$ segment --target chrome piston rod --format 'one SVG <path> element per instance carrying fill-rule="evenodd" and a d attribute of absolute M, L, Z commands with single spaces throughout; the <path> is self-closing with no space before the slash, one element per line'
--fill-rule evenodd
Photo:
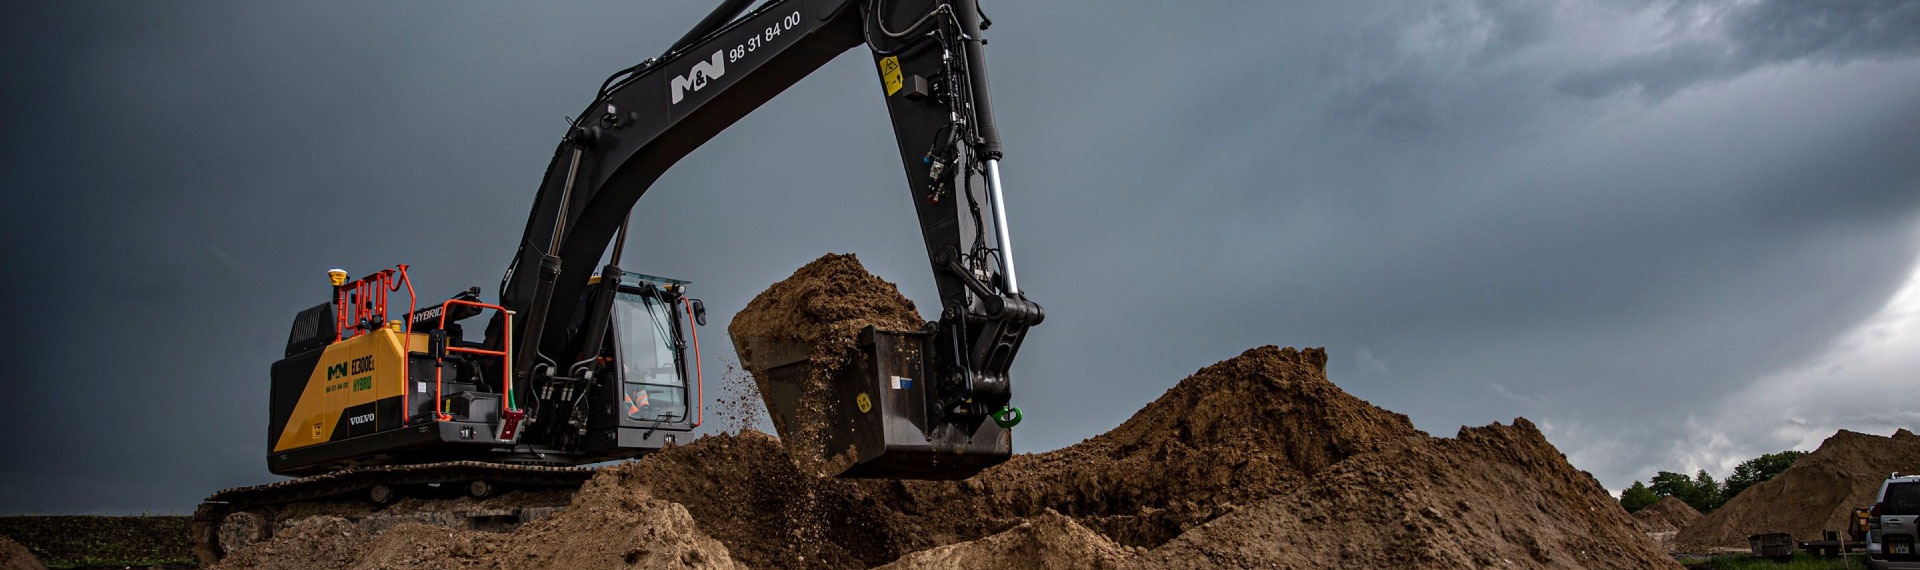
<path fill-rule="evenodd" d="M 999 248 L 1000 257 L 1005 274 L 1007 294 L 1018 294 L 1020 290 L 1017 280 L 1013 250 L 1008 225 L 998 159 L 987 159 L 985 163 L 988 187 L 993 211 L 995 238 Z"/>

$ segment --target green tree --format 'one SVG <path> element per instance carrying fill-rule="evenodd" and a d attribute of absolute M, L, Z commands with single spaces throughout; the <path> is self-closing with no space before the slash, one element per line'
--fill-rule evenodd
<path fill-rule="evenodd" d="M 1641 482 L 1636 481 L 1632 486 L 1622 492 L 1620 501 L 1624 509 L 1630 513 L 1636 512 L 1659 501 L 1660 497 L 1651 489 Z"/>
<path fill-rule="evenodd" d="M 1783 472 L 1808 452 L 1796 451 L 1784 451 L 1778 453 L 1766 454 L 1739 464 L 1725 482 L 1724 493 L 1728 500 L 1736 496 L 1742 491 L 1754 485 L 1772 478 Z"/>
<path fill-rule="evenodd" d="M 1718 482 L 1703 470 L 1699 470 L 1694 477 L 1672 472 L 1659 472 L 1651 481 L 1650 489 L 1659 497 L 1676 497 L 1701 513 L 1711 512 L 1725 502 L 1725 495 Z"/>
<path fill-rule="evenodd" d="M 1670 496 L 1679 498 L 1685 501 L 1690 497 L 1695 495 L 1695 490 L 1692 479 L 1679 473 L 1661 471 L 1649 480 L 1650 488 L 1657 496 L 1662 498 Z"/>
<path fill-rule="evenodd" d="M 1688 502 L 1695 510 L 1704 514 L 1715 510 L 1724 504 L 1728 497 L 1723 488 L 1714 478 L 1703 469 L 1696 473 L 1694 483 L 1699 499 L 1698 503 Z"/>

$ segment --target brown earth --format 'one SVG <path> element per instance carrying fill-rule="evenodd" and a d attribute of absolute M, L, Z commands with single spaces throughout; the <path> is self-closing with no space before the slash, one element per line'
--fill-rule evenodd
<path fill-rule="evenodd" d="M 1062 568 L 1081 568 L 1101 570 L 1116 569 L 1133 556 L 1133 552 L 1078 524 L 1071 518 L 1050 511 L 1030 519 L 1006 531 L 981 539 L 911 553 L 880 568 L 884 570 L 1042 570 Z"/>
<path fill-rule="evenodd" d="M 840 568 L 1133 567 L 1380 567 L 1677 568 L 1590 476 L 1573 468 L 1529 422 L 1462 429 L 1454 439 L 1429 437 L 1407 419 L 1347 394 L 1327 380 L 1325 350 L 1258 347 L 1195 372 L 1110 432 L 1053 452 L 1019 455 L 964 482 L 852 480 L 819 477 L 788 449 L 807 455 L 816 451 L 754 431 L 710 436 L 600 471 L 565 511 L 505 535 L 404 525 L 372 537 L 340 519 L 314 518 L 228 560 L 222 568 L 606 568 Z M 755 300 L 730 327 L 737 339 L 749 335 L 817 343 L 809 361 L 817 369 L 838 367 L 860 327 L 915 328 L 920 317 L 892 285 L 867 274 L 852 256 L 829 256 L 808 265 Z M 786 434 L 805 434 L 805 426 L 775 426 Z"/>
<path fill-rule="evenodd" d="M 1681 530 L 1675 540 L 1687 551 L 1706 551 L 1718 548 L 1747 548 L 1748 535 L 1766 532 L 1790 532 L 1799 540 L 1813 540 L 1825 530 L 1844 531 L 1853 508 L 1871 506 L 1881 483 L 1893 472 L 1920 473 L 1920 437 L 1902 428 L 1888 438 L 1843 430 L 1825 440 L 1813 453 L 1798 459 L 1791 467 L 1774 478 L 1749 487 L 1720 508 Z"/>
<path fill-rule="evenodd" d="M 721 543 L 701 533 L 683 505 L 650 497 L 643 488 L 618 484 L 615 478 L 596 477 L 576 496 L 568 509 L 554 516 L 529 523 L 508 534 L 460 530 L 405 523 L 371 536 L 361 526 L 337 516 L 325 515 L 305 518 L 267 541 L 233 553 L 213 568 L 220 569 L 301 570 L 334 569 L 480 569 L 547 568 L 574 569 L 625 568 L 692 570 L 741 570 Z"/>
<path fill-rule="evenodd" d="M 1670 552 L 1678 551 L 1677 532 L 1703 516 L 1679 498 L 1669 496 L 1634 513 L 1633 518 L 1638 528 L 1648 536 L 1656 541 L 1664 549 Z"/>
<path fill-rule="evenodd" d="M 0 536 L 0 570 L 46 570 L 45 566 L 25 547 L 6 536 Z"/>
<path fill-rule="evenodd" d="M 868 273 L 853 254 L 828 254 L 796 270 L 792 276 L 769 287 L 737 313 L 728 329 L 741 364 L 754 379 L 767 409 L 775 409 L 766 374 L 772 343 L 800 343 L 812 346 L 808 358 L 810 370 L 795 406 L 803 425 L 787 425 L 781 414 L 772 414 L 773 425 L 801 470 L 818 475 L 837 474 L 853 463 L 853 450 L 827 449 L 825 421 L 812 421 L 832 417 L 826 412 L 837 403 L 831 396 L 830 383 L 836 372 L 849 363 L 861 332 L 867 325 L 890 330 L 917 330 L 925 324 L 912 302 L 899 294 L 896 286 Z"/>
<path fill-rule="evenodd" d="M 943 519 L 959 539 L 978 536 L 1053 509 L 1128 546 L 1153 547 L 1252 498 L 1292 488 L 1323 469 L 1355 455 L 1377 451 L 1400 442 L 1425 437 L 1404 415 L 1388 412 L 1343 392 L 1325 379 L 1325 350 L 1266 347 L 1247 350 L 1237 357 L 1203 368 L 1156 399 L 1115 429 L 1067 448 L 1040 454 L 1020 455 L 961 484 L 917 482 L 867 485 L 902 509 Z"/>
<path fill-rule="evenodd" d="M 1646 532 L 1677 531 L 1686 527 L 1703 516 L 1703 515 L 1676 497 L 1669 496 L 1632 514 L 1634 519 Z"/>
<path fill-rule="evenodd" d="M 1517 418 L 1513 424 L 1462 429 L 1454 439 L 1430 438 L 1394 450 L 1355 457 L 1320 474 L 1304 485 L 1208 522 L 1134 561 L 1128 568 L 1568 568 L 1677 568 L 1681 567 L 1632 526 L 1629 517 L 1592 477 L 1573 468 L 1530 422 Z"/>

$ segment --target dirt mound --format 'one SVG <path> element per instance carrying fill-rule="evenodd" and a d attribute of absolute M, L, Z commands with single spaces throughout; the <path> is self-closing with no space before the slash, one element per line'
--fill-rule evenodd
<path fill-rule="evenodd" d="M 1136 568 L 1278 567 L 1283 568 L 1679 568 L 1678 564 L 1633 529 L 1628 516 L 1594 479 L 1572 467 L 1529 421 L 1517 418 L 1514 424 L 1462 429 L 1455 439 L 1432 439 L 1391 451 L 1360 456 L 1338 464 L 1292 492 L 1227 515 L 1190 531 L 1129 565 Z"/>
<path fill-rule="evenodd" d="M 1749 487 L 1720 508 L 1681 530 L 1676 540 L 1683 549 L 1703 551 L 1715 548 L 1747 548 L 1747 535 L 1765 532 L 1790 532 L 1801 540 L 1811 540 L 1825 530 L 1845 531 L 1852 508 L 1871 506 L 1880 485 L 1891 472 L 1920 473 L 1920 437 L 1902 428 L 1889 438 L 1842 430 L 1826 440 L 1816 451 L 1795 461 L 1791 467 L 1774 478 Z"/>
<path fill-rule="evenodd" d="M 1020 455 L 959 485 L 920 482 L 870 486 L 904 509 L 943 517 L 957 534 L 977 536 L 1049 510 L 1065 514 L 1127 546 L 1154 547 L 1242 502 L 1293 488 L 1318 472 L 1351 456 L 1383 449 L 1425 437 L 1404 415 L 1392 413 L 1345 393 L 1325 378 L 1326 351 L 1264 346 L 1201 369 L 1134 414 L 1114 430 L 1066 448 L 1042 454 Z"/>
<path fill-rule="evenodd" d="M 776 439 L 754 432 L 704 438 L 631 463 L 605 469 L 593 483 L 645 487 L 653 496 L 685 505 L 706 533 L 726 544 L 736 558 L 753 567 L 869 567 L 923 549 L 988 537 L 1050 512 L 1064 514 L 1127 546 L 1155 546 L 1248 500 L 1277 493 L 1346 458 L 1426 438 L 1403 416 L 1382 410 L 1341 391 L 1325 379 L 1325 351 L 1287 349 L 1260 347 L 1200 370 L 1111 432 L 1057 451 L 1020 456 L 964 482 L 842 480 L 814 477 L 795 468 Z"/>
<path fill-rule="evenodd" d="M 1662 548 L 1671 552 L 1678 551 L 1677 532 L 1703 516 L 1679 498 L 1669 496 L 1633 514 L 1634 522 L 1640 530 L 1659 544 Z"/>
<path fill-rule="evenodd" d="M 1039 570 L 1062 568 L 1115 569 L 1135 553 L 1082 526 L 1067 517 L 1050 511 L 1004 532 L 978 540 L 915 552 L 881 568 L 887 570 Z"/>
<path fill-rule="evenodd" d="M 1633 517 L 1643 530 L 1650 532 L 1678 531 L 1704 516 L 1678 498 L 1669 496 L 1634 513 Z"/>
<path fill-rule="evenodd" d="M 619 478 L 603 472 L 584 487 L 568 509 L 554 516 L 524 525 L 510 536 L 493 541 L 500 546 L 493 558 L 506 566 L 537 568 L 579 569 L 623 567 L 689 569 L 740 569 L 724 546 L 700 531 L 684 505 L 651 496 L 644 487 L 621 484 Z"/>
<path fill-rule="evenodd" d="M 598 478 L 575 497 L 571 506 L 560 514 L 524 525 L 511 534 L 488 533 L 408 523 L 371 535 L 355 522 L 336 516 L 313 516 L 277 533 L 272 539 L 231 554 L 214 569 L 306 570 L 327 569 L 387 569 L 396 568 L 446 570 L 477 568 L 544 568 L 565 569 L 634 568 L 686 570 L 736 570 L 744 568 L 733 561 L 723 545 L 699 532 L 687 510 L 679 504 L 652 498 L 640 487 L 609 484 Z"/>
<path fill-rule="evenodd" d="M 45 566 L 25 547 L 6 536 L 0 536 L 0 570 L 46 570 Z"/>
<path fill-rule="evenodd" d="M 904 553 L 936 545 L 913 531 L 919 526 L 861 489 L 855 482 L 802 474 L 777 440 L 763 433 L 747 431 L 739 434 L 704 437 L 690 444 L 667 449 L 641 460 L 603 469 L 588 486 L 588 492 L 641 487 L 655 497 L 683 505 L 704 532 L 718 540 L 740 561 L 755 568 L 865 568 L 889 562 Z"/>
<path fill-rule="evenodd" d="M 775 409 L 766 367 L 783 356 L 778 344 L 811 344 L 806 356 L 811 369 L 795 401 L 801 425 L 788 425 L 782 414 L 773 414 L 773 424 L 784 445 L 802 470 L 819 475 L 838 473 L 853 462 L 851 450 L 826 450 L 825 422 L 806 421 L 830 417 L 825 411 L 837 403 L 831 398 L 830 381 L 855 351 L 859 333 L 867 326 L 893 330 L 917 330 L 926 324 L 911 301 L 900 294 L 896 286 L 868 273 L 853 254 L 828 254 L 796 270 L 792 276 L 767 288 L 736 315 L 728 329 L 742 366 L 752 375 L 768 409 Z"/>
<path fill-rule="evenodd" d="M 845 480 L 819 477 L 810 426 L 778 425 L 785 440 L 752 431 L 710 436 L 600 471 L 561 513 L 505 535 L 401 525 L 372 536 L 341 518 L 317 517 L 229 559 L 226 568 L 605 568 L 891 568 L 1214 567 L 1400 567 L 1677 568 L 1590 476 L 1573 468 L 1529 422 L 1462 429 L 1454 439 L 1432 438 L 1398 415 L 1347 394 L 1325 378 L 1326 351 L 1263 346 L 1201 369 L 1109 432 L 1057 451 L 1016 456 L 965 481 Z M 813 344 L 803 355 L 820 383 L 843 363 L 861 327 L 918 328 L 920 316 L 892 285 L 867 274 L 853 256 L 829 255 L 809 264 L 753 301 L 729 327 L 745 362 L 753 362 L 756 339 Z"/>
<path fill-rule="evenodd" d="M 219 569 L 290 570 L 307 570 L 321 568 L 348 568 L 356 562 L 370 536 L 356 524 L 344 518 L 333 516 L 317 516 L 301 520 L 290 527 L 279 531 L 270 539 L 230 554 L 212 568 Z"/>

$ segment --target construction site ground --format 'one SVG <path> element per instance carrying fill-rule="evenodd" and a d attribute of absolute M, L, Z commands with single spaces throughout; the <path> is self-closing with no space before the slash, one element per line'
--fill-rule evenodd
<path fill-rule="evenodd" d="M 261 543 L 231 554 L 217 567 L 301 570 L 316 568 L 1208 568 L 1220 567 L 1581 568 L 1679 568 L 1590 475 L 1574 469 L 1528 420 L 1461 429 L 1451 437 L 1431 437 L 1406 418 L 1349 395 L 1326 379 L 1326 351 L 1263 346 L 1199 369 L 1109 432 L 1059 450 L 1019 455 L 968 480 L 955 482 L 854 480 L 820 477 L 788 451 L 803 445 L 751 430 L 715 435 L 600 470 L 561 512 L 504 534 L 407 524 L 370 532 L 348 512 L 314 511 Z M 829 255 L 807 265 L 752 303 L 732 323 L 733 334 L 803 338 L 818 345 L 813 364 L 831 367 L 853 333 L 870 324 L 909 329 L 920 325 L 919 314 L 893 285 L 868 274 L 852 255 Z"/>
<path fill-rule="evenodd" d="M 216 569 L 795 568 L 839 569 L 1172 568 L 1682 568 L 1669 551 L 1728 549 L 1763 527 L 1801 532 L 1829 523 L 1890 469 L 1920 469 L 1920 438 L 1904 432 L 1889 438 L 1842 432 L 1778 478 L 1758 485 L 1706 517 L 1672 500 L 1630 516 L 1592 476 L 1576 468 L 1527 419 L 1461 429 L 1445 438 L 1422 433 L 1408 418 L 1350 395 L 1327 379 L 1325 350 L 1260 346 L 1202 367 L 1107 432 L 1058 450 L 1021 455 L 961 482 L 854 480 L 818 476 L 805 438 L 784 439 L 742 427 L 598 470 L 576 495 L 506 493 L 486 500 L 491 506 L 565 505 L 554 514 L 499 533 L 413 523 L 367 524 L 378 515 L 456 509 L 461 505 L 407 499 L 389 507 L 323 502 L 291 506 L 271 538 L 230 553 Z M 914 306 L 849 255 L 829 255 L 807 265 L 748 305 L 732 323 L 731 332 L 815 342 L 814 365 L 836 367 L 857 331 L 868 325 L 913 329 L 922 323 Z M 755 416 L 752 376 L 736 369 L 718 416 L 748 427 Z M 1747 568 L 1730 559 L 1689 562 L 1688 568 Z M 805 434 L 810 426 L 780 426 L 782 432 Z"/>

